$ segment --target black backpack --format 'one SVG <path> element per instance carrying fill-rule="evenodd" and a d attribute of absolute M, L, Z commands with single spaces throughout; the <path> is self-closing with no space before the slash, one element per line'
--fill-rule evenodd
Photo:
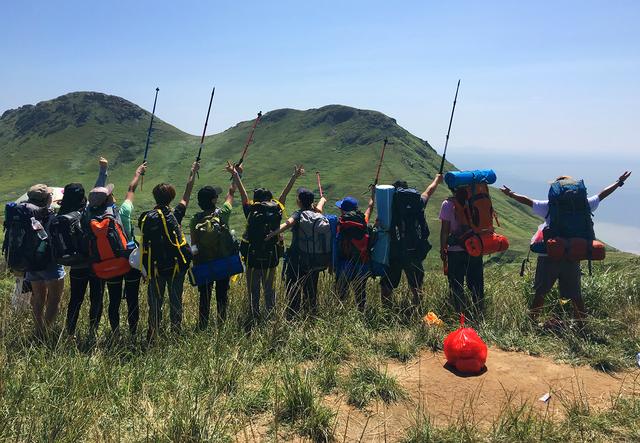
<path fill-rule="evenodd" d="M 56 263 L 66 266 L 73 266 L 89 262 L 89 237 L 87 236 L 86 225 L 83 212 L 77 211 L 73 211 L 65 214 L 59 214 L 53 217 L 49 225 L 49 234 L 51 238 L 51 246 L 53 257 Z"/>
<path fill-rule="evenodd" d="M 282 208 L 278 202 L 272 200 L 264 202 L 257 202 L 251 205 L 247 220 L 247 226 L 242 238 L 240 251 L 250 267 L 263 269 L 277 266 L 279 259 L 282 254 L 279 239 L 275 237 L 265 241 L 265 237 L 270 233 L 278 229 L 282 220 Z"/>
<path fill-rule="evenodd" d="M 431 248 L 428 238 L 430 234 L 424 212 L 424 205 L 420 193 L 414 189 L 396 188 L 392 203 L 392 210 L 391 225 L 389 230 L 390 242 L 390 257 L 394 260 L 403 260 L 407 258 L 411 259 L 424 260 Z"/>
<path fill-rule="evenodd" d="M 595 240 L 594 225 L 586 188 L 582 179 L 578 181 L 570 179 L 553 182 L 548 193 L 549 205 L 549 225 L 545 234 L 549 238 L 557 237 L 568 238 L 577 237 L 591 240 Z"/>
<path fill-rule="evenodd" d="M 32 217 L 44 227 L 49 216 L 49 209 L 40 207 L 27 202 L 19 203 L 12 202 L 5 205 L 4 238 L 2 249 L 8 268 L 15 272 L 42 271 L 51 263 L 51 254 L 49 237 L 42 239 L 38 236 L 38 232 L 32 228 Z"/>
<path fill-rule="evenodd" d="M 192 258 L 191 251 L 181 228 L 173 212 L 156 209 L 141 214 L 139 224 L 142 234 L 141 246 L 142 250 L 142 263 L 145 267 L 149 276 L 153 276 L 154 271 L 166 272 L 179 270 L 184 271 L 189 268 Z"/>

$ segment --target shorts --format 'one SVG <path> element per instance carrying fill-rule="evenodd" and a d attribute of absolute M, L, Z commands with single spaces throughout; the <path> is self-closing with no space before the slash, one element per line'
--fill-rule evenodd
<path fill-rule="evenodd" d="M 49 265 L 46 269 L 41 271 L 27 272 L 25 279 L 31 282 L 47 281 L 51 281 L 60 280 L 64 278 L 66 274 L 63 266 L 54 263 Z"/>
<path fill-rule="evenodd" d="M 404 271 L 410 288 L 415 289 L 419 288 L 422 286 L 424 278 L 424 270 L 422 260 L 412 259 L 406 259 L 408 260 L 396 261 L 385 268 L 385 272 L 382 278 L 381 283 L 382 287 L 389 289 L 394 289 L 398 287 L 401 279 L 402 272 Z"/>
<path fill-rule="evenodd" d="M 538 294 L 546 294 L 551 291 L 556 281 L 558 281 L 559 292 L 562 298 L 575 300 L 581 298 L 581 273 L 579 261 L 557 260 L 553 260 L 546 256 L 538 256 L 534 284 L 534 288 Z"/>

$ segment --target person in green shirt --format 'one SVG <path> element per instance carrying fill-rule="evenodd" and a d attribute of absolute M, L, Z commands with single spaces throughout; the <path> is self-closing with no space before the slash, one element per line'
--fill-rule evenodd
<path fill-rule="evenodd" d="M 198 204 L 202 211 L 193 216 L 190 223 L 192 250 L 195 265 L 207 259 L 203 258 L 220 253 L 216 251 L 204 250 L 208 247 L 200 236 L 197 226 L 206 219 L 216 218 L 228 233 L 229 227 L 229 219 L 231 214 L 233 201 L 236 188 L 235 182 L 232 182 L 224 202 L 221 207 L 217 207 L 218 199 L 222 189 L 211 186 L 204 186 L 197 193 Z M 215 283 L 216 296 L 217 316 L 219 322 L 225 321 L 226 317 L 230 277 L 210 282 L 198 286 L 199 296 L 198 329 L 202 330 L 207 328 L 209 322 L 212 291 Z"/>
<path fill-rule="evenodd" d="M 109 298 L 108 315 L 111 328 L 114 334 L 118 334 L 120 325 L 120 305 L 123 298 L 123 288 L 124 290 L 124 297 L 127 303 L 127 320 L 131 336 L 135 337 L 139 320 L 139 290 L 141 278 L 141 274 L 139 270 L 133 268 L 126 274 L 106 281 Z M 141 177 L 146 170 L 146 163 L 143 163 L 137 168 L 131 181 L 124 201 L 117 209 L 123 228 L 125 234 L 129 242 L 135 241 L 134 228 L 132 221 L 133 204 L 135 193 Z"/>

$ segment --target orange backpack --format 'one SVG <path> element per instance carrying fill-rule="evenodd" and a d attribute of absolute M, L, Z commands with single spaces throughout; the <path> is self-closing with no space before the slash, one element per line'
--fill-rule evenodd
<path fill-rule="evenodd" d="M 455 216 L 460 228 L 458 241 L 472 257 L 505 251 L 509 246 L 508 239 L 504 236 L 495 233 L 493 221 L 500 226 L 496 213 L 493 208 L 487 183 L 478 183 L 457 188 L 453 200 L 455 207 Z"/>
<path fill-rule="evenodd" d="M 127 239 L 121 222 L 111 207 L 101 215 L 93 215 L 89 222 L 90 238 L 90 251 L 93 259 L 92 268 L 95 275 L 102 279 L 109 279 L 124 275 L 131 270 L 128 257 L 131 251 L 127 247 Z"/>

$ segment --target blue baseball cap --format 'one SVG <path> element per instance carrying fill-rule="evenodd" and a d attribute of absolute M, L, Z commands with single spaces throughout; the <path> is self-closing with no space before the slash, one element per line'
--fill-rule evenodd
<path fill-rule="evenodd" d="M 335 204 L 338 208 L 346 212 L 353 211 L 357 209 L 358 207 L 358 200 L 351 196 L 347 196 Z"/>

